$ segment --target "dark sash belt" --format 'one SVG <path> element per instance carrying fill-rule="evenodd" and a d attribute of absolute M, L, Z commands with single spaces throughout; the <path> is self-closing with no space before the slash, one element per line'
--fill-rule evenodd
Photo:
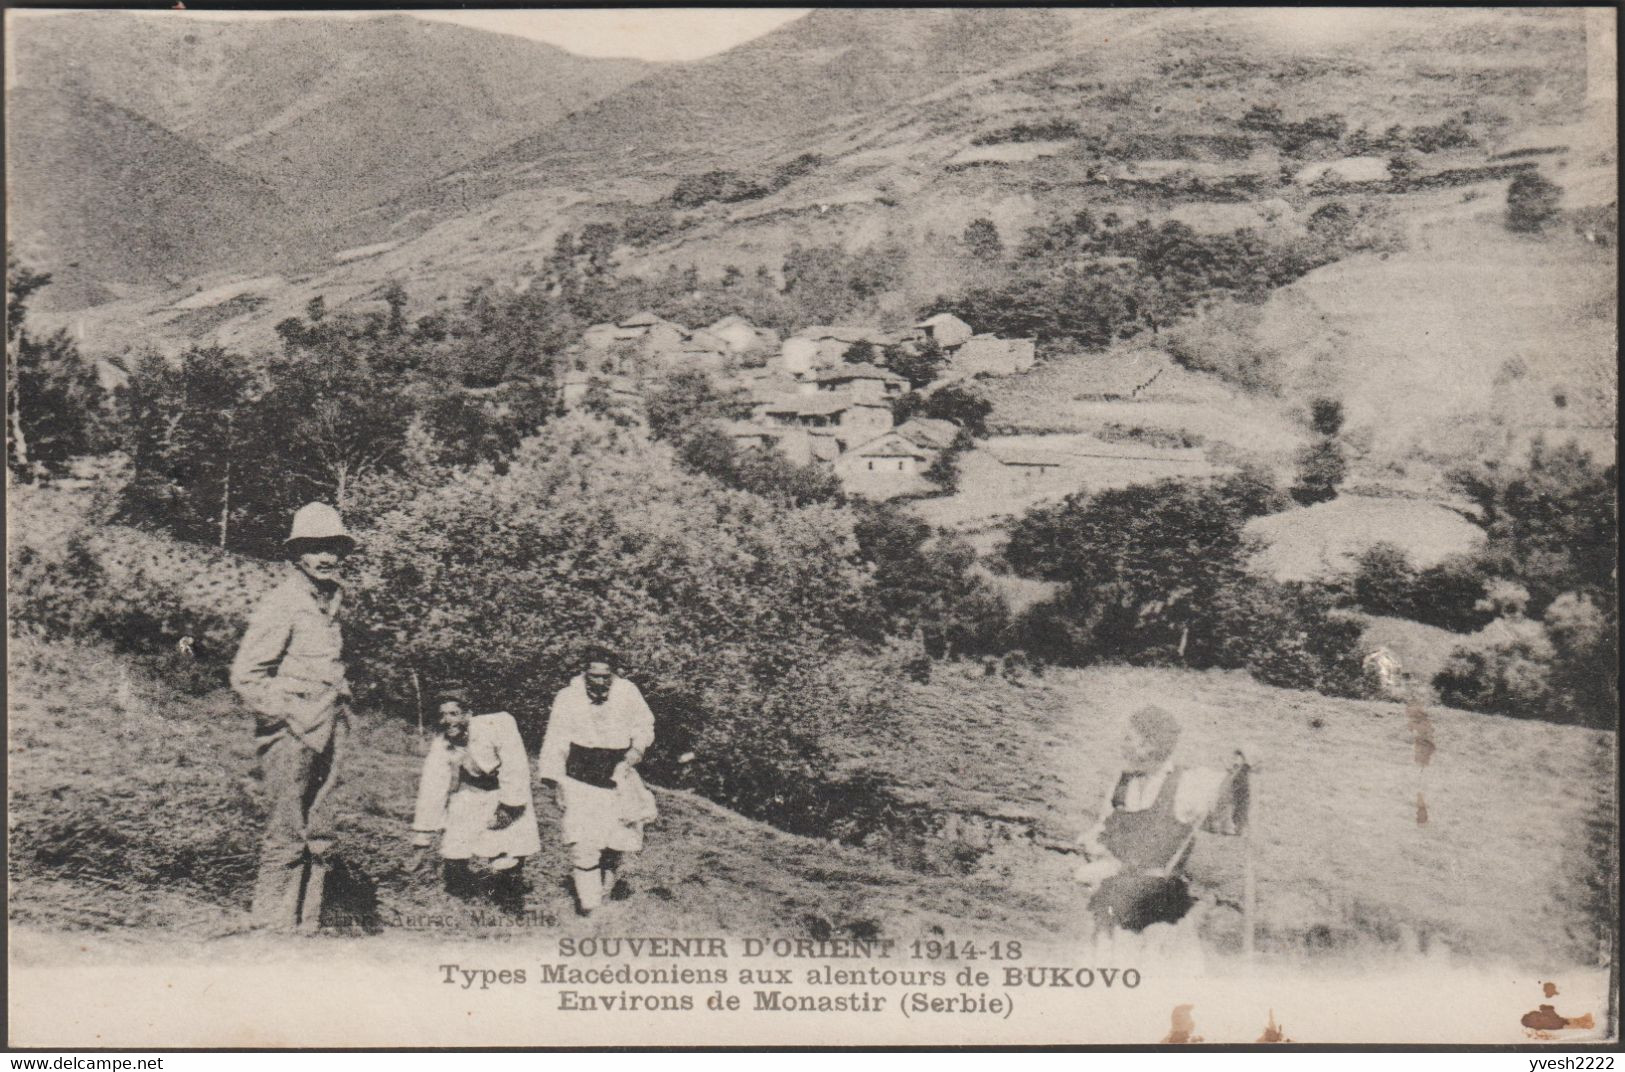
<path fill-rule="evenodd" d="M 459 768 L 459 778 L 460 786 L 480 790 L 495 790 L 499 788 L 499 778 L 496 772 L 476 774 L 464 768 Z"/>
<path fill-rule="evenodd" d="M 572 742 L 565 764 L 565 773 L 569 778 L 601 788 L 612 789 L 618 785 L 613 778 L 614 769 L 626 758 L 626 749 L 586 747 Z"/>

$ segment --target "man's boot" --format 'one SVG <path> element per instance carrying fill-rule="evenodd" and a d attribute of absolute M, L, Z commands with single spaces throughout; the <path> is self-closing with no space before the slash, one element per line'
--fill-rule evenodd
<path fill-rule="evenodd" d="M 445 860 L 443 864 L 443 874 L 444 888 L 449 895 L 461 899 L 466 899 L 475 895 L 475 879 L 467 860 Z"/>
<path fill-rule="evenodd" d="M 494 872 L 492 887 L 492 899 L 500 909 L 510 914 L 517 915 L 524 911 L 526 887 L 524 880 L 522 863 L 515 862 Z"/>

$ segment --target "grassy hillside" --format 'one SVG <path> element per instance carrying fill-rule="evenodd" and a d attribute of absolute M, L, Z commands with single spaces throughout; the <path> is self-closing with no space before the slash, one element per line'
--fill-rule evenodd
<path fill-rule="evenodd" d="M 187 696 L 136 663 L 100 648 L 14 639 L 10 653 L 11 922 L 26 928 L 115 932 L 128 938 L 150 928 L 172 937 L 221 938 L 243 928 L 263 814 L 254 777 L 250 719 L 223 690 Z M 1029 938 L 1070 927 L 1073 905 L 977 876 L 924 875 L 900 869 L 859 850 L 788 835 L 734 815 L 686 792 L 660 791 L 661 820 L 631 876 L 640 891 L 634 908 L 640 927 L 658 933 L 924 936 L 933 926 Z M 341 901 L 353 912 L 374 902 L 378 916 L 448 915 L 466 920 L 467 933 L 512 934 L 514 928 L 480 923 L 438 889 L 437 858 L 414 851 L 407 842 L 422 747 L 413 728 L 370 712 L 362 716 L 342 794 L 345 858 L 368 878 Z M 526 909 L 559 919 L 557 934 L 624 928 L 615 914 L 579 922 L 563 882 L 569 870 L 564 852 L 552 843 L 532 870 Z M 542 811 L 546 830 L 556 833 L 557 813 L 548 803 Z"/>
<path fill-rule="evenodd" d="M 906 254 L 897 284 L 876 298 L 873 317 L 902 321 L 923 303 L 1009 271 L 968 256 L 959 236 L 971 219 L 991 218 L 1011 250 L 1029 225 L 1085 208 L 1131 221 L 1180 219 L 1201 232 L 1251 226 L 1272 240 L 1301 236 L 1311 215 L 1332 200 L 1346 201 L 1391 250 L 1404 247 L 1417 222 L 1438 213 L 1434 194 L 1316 193 L 1282 178 L 1340 149 L 1322 144 L 1289 148 L 1240 124 L 1250 107 L 1274 103 L 1291 116 L 1332 112 L 1373 135 L 1468 115 L 1479 146 L 1424 161 L 1424 171 L 1482 162 L 1500 145 L 1574 119 L 1583 105 L 1585 58 L 1582 21 L 1570 12 L 1397 12 L 1331 21 L 1312 33 L 1285 14 L 1158 10 L 1051 12 L 1010 9 L 993 12 L 820 11 L 713 59 L 663 69 L 561 122 L 334 227 L 348 246 L 390 241 L 393 247 L 343 265 L 306 263 L 251 308 L 222 307 L 217 318 L 177 318 L 172 304 L 194 290 L 230 281 L 218 275 L 160 297 L 110 304 L 86 316 L 87 338 L 114 346 L 138 336 L 171 347 L 209 339 L 240 347 L 271 345 L 271 327 L 320 293 L 330 308 L 369 298 L 389 279 L 406 283 L 413 317 L 450 305 L 480 279 L 524 289 L 564 231 L 646 210 L 661 211 L 678 180 L 718 168 L 760 181 L 803 153 L 818 161 L 775 190 L 675 211 L 673 234 L 616 252 L 623 273 L 646 275 L 671 266 L 698 268 L 703 285 L 714 285 L 728 265 L 777 272 L 792 246 L 895 247 Z M 1472 187 L 1475 212 L 1501 203 L 1505 178 Z M 1443 62 L 1439 44 L 1461 47 Z"/>
<path fill-rule="evenodd" d="M 1222 766 L 1241 747 L 1257 767 L 1254 787 L 1260 947 L 1281 956 L 1442 946 L 1465 958 L 1516 960 L 1532 966 L 1594 960 L 1606 915 L 1598 901 L 1609 864 L 1594 856 L 1611 835 L 1614 736 L 1437 708 L 1427 712 L 1437 750 L 1425 772 L 1414 763 L 1413 733 L 1402 704 L 1340 700 L 1260 686 L 1243 675 L 1118 668 L 1019 674 L 1011 682 L 962 665 L 943 669 L 929 685 L 904 685 L 896 701 L 896 719 L 878 730 L 866 757 L 934 807 L 956 815 L 978 873 L 997 872 L 1018 889 L 1033 884 L 1058 901 L 1074 896 L 1067 877 L 1075 858 L 1056 849 L 1086 827 L 1117 770 L 1122 718 L 1143 703 L 1157 703 L 1183 716 L 1187 731 L 1178 753 L 1181 763 Z M 1210 940 L 1222 949 L 1236 940 L 1243 850 L 1238 840 L 1204 835 L 1191 862 L 1201 889 L 1225 906 L 1210 922 Z M 1425 797 L 1427 822 L 1417 822 L 1417 794 Z"/>
<path fill-rule="evenodd" d="M 1612 773 L 1613 735 L 1443 710 L 1429 711 L 1438 751 L 1425 774 L 1415 766 L 1408 717 L 1397 705 L 1341 701 L 1265 688 L 1238 676 L 1124 669 L 985 676 L 974 666 L 945 666 L 931 683 L 900 685 L 888 722 L 839 745 L 848 774 L 866 770 L 935 816 L 931 834 L 910 841 L 877 829 L 866 847 L 845 847 L 777 832 L 681 791 L 661 790 L 662 819 L 636 869 L 638 924 L 679 933 L 849 934 L 912 938 L 941 927 L 954 932 L 1081 940 L 1088 930 L 1068 844 L 1092 820 L 1113 770 L 1121 717 L 1142 702 L 1158 702 L 1185 716 L 1184 762 L 1223 764 L 1239 746 L 1254 760 L 1260 951 L 1288 959 L 1446 951 L 1471 963 L 1511 961 L 1543 971 L 1592 962 L 1600 933 L 1599 890 Z M 21 639 L 10 653 L 12 923 L 24 927 L 217 938 L 242 928 L 261 817 L 246 716 L 222 690 L 187 696 L 145 664 L 90 646 Z M 373 904 L 382 917 L 466 913 L 438 890 L 433 863 L 406 844 L 420 745 L 409 724 L 365 712 L 344 790 L 346 858 L 368 878 L 344 902 L 353 910 Z M 1216 903 L 1203 928 L 1215 954 L 1239 949 L 1242 842 L 1204 835 L 1190 868 L 1200 893 Z M 618 924 L 571 916 L 561 851 L 546 849 L 525 908 L 559 918 L 563 934 Z M 1427 824 L 1417 824 L 1416 794 L 1426 795 Z M 505 933 L 469 920 L 473 933 Z M 557 820 L 545 805 L 544 831 Z"/>

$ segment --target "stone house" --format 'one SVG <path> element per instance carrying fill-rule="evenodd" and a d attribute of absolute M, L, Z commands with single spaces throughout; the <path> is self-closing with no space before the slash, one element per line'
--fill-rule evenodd
<path fill-rule="evenodd" d="M 975 334 L 972 328 L 961 319 L 950 313 L 937 313 L 913 325 L 912 337 L 919 345 L 934 343 L 944 351 L 952 351 L 971 339 Z"/>
<path fill-rule="evenodd" d="M 847 491 L 876 498 L 887 498 L 902 494 L 927 490 L 931 487 L 924 474 L 940 452 L 921 447 L 894 429 L 858 445 L 840 455 L 834 462 L 833 469 Z"/>
<path fill-rule="evenodd" d="M 884 400 L 902 395 L 908 388 L 908 381 L 895 373 L 869 364 L 848 364 L 844 363 L 816 375 L 813 380 L 819 393 L 844 392 L 855 398 L 871 400 Z"/>

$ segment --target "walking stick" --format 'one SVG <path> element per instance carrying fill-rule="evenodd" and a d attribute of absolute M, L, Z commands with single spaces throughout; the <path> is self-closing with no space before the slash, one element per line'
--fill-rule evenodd
<path fill-rule="evenodd" d="M 1243 927 L 1243 958 L 1250 965 L 1254 958 L 1256 921 L 1256 865 L 1251 818 L 1256 791 L 1253 775 L 1254 769 L 1239 749 L 1236 754 L 1239 764 L 1238 777 L 1243 779 L 1244 793 L 1237 793 L 1236 812 L 1241 837 L 1244 867 L 1242 905 Z"/>
<path fill-rule="evenodd" d="M 411 672 L 411 677 L 414 689 L 417 723 L 417 731 L 420 743 L 424 735 L 424 714 L 418 673 L 414 667 Z"/>

